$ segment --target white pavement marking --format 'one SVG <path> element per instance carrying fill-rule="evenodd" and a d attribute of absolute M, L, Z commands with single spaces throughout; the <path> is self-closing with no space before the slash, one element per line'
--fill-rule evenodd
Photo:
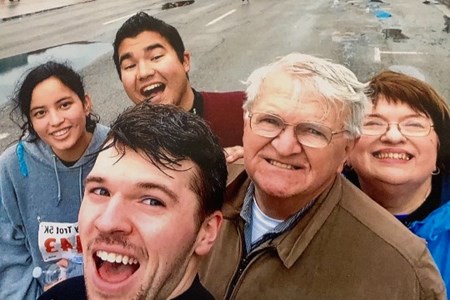
<path fill-rule="evenodd" d="M 382 51 L 377 47 L 375 47 L 374 50 L 374 61 L 376 62 L 380 62 L 381 60 L 381 54 L 404 55 L 424 55 L 428 54 L 423 52 L 409 51 Z"/>
<path fill-rule="evenodd" d="M 107 25 L 118 21 L 122 20 L 126 18 L 128 18 L 134 15 L 135 14 L 132 14 L 125 16 L 111 20 L 103 23 L 103 25 Z"/>
<path fill-rule="evenodd" d="M 7 138 L 10 134 L 8 133 L 0 133 L 0 140 L 3 139 Z"/>
<path fill-rule="evenodd" d="M 206 27 L 212 25 L 226 17 L 232 14 L 237 10 L 235 9 L 232 10 L 215 19 L 211 21 L 205 25 Z"/>
<path fill-rule="evenodd" d="M 375 47 L 374 50 L 374 61 L 376 62 L 380 62 L 381 60 L 381 56 L 380 49 L 377 47 Z"/>

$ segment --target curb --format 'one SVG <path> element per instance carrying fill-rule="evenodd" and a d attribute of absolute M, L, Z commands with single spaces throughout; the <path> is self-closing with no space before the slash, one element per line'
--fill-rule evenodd
<path fill-rule="evenodd" d="M 0 17 L 0 21 L 2 22 L 9 21 L 14 19 L 18 19 L 27 16 L 34 15 L 40 13 L 46 12 L 59 9 L 76 5 L 86 3 L 96 1 L 94 0 L 87 0 L 82 2 L 69 4 L 61 6 L 54 7 L 43 9 L 16 15 L 7 17 Z"/>

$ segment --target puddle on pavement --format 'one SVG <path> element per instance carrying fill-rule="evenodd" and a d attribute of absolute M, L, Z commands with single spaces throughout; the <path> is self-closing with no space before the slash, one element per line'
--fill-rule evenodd
<path fill-rule="evenodd" d="M 403 34 L 401 29 L 391 28 L 385 28 L 387 29 L 383 29 L 382 32 L 384 35 L 385 39 L 387 39 L 392 38 L 394 42 L 399 42 L 406 39 L 409 39 L 409 37 L 404 34 Z"/>
<path fill-rule="evenodd" d="M 61 62 L 68 62 L 75 70 L 79 71 L 83 68 L 102 55 L 112 50 L 112 45 L 108 43 L 88 42 L 80 42 L 76 43 L 71 43 L 14 56 L 0 59 L 0 107 L 4 106 L 7 102 L 12 94 L 16 83 L 19 79 L 23 79 L 23 74 L 32 68 L 51 59 Z"/>
<path fill-rule="evenodd" d="M 162 9 L 164 10 L 179 7 L 193 4 L 196 1 L 192 0 L 188 0 L 190 1 L 181 1 L 169 2 L 162 5 Z"/>

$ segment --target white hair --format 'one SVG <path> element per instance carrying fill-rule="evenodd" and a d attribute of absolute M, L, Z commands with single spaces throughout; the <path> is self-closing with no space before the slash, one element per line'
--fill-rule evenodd
<path fill-rule="evenodd" d="M 299 97 L 302 84 L 309 83 L 316 89 L 316 92 L 323 96 L 327 109 L 337 108 L 341 108 L 341 114 L 344 119 L 344 125 L 348 131 L 350 136 L 355 138 L 361 136 L 361 128 L 366 109 L 370 106 L 370 102 L 365 93 L 367 85 L 358 81 L 354 73 L 344 66 L 327 60 L 304 54 L 298 53 L 292 53 L 280 58 L 271 64 L 255 69 L 244 83 L 247 87 L 246 91 L 247 99 L 243 106 L 244 110 L 250 111 L 255 101 L 259 96 L 262 84 L 268 75 L 276 73 L 283 72 L 292 77 L 296 83 L 294 90 L 294 97 Z"/>

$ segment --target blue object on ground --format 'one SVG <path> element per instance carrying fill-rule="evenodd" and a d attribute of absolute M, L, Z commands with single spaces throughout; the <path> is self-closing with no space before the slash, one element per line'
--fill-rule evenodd
<path fill-rule="evenodd" d="M 390 13 L 383 10 L 375 10 L 374 13 L 377 18 L 382 19 L 386 19 L 391 17 L 392 15 Z"/>

